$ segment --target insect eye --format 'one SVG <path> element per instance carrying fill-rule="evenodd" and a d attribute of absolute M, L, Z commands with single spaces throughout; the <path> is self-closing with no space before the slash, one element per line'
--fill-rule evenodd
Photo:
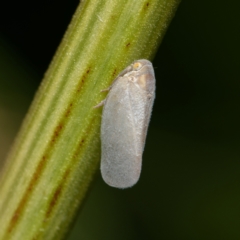
<path fill-rule="evenodd" d="M 133 64 L 133 70 L 137 70 L 141 68 L 142 66 L 143 65 L 139 62 L 137 62 Z"/>

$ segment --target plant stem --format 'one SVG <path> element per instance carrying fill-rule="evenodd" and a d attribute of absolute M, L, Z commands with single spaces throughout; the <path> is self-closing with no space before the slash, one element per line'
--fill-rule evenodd
<path fill-rule="evenodd" d="M 84 0 L 79 6 L 37 93 L 7 160 L 7 164 L 2 172 L 0 182 L 0 239 L 62 239 L 66 234 L 82 202 L 90 183 L 99 164 L 100 148 L 99 134 L 101 117 L 101 109 L 92 108 L 105 98 L 106 94 L 99 91 L 107 88 L 118 74 L 122 70 L 134 60 L 143 58 L 152 59 L 160 43 L 178 4 L 179 0 Z"/>

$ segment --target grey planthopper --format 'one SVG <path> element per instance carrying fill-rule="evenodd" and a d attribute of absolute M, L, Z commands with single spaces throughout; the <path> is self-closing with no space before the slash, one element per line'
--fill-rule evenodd
<path fill-rule="evenodd" d="M 137 183 L 140 176 L 142 163 L 142 156 L 145 144 L 146 137 L 154 100 L 155 96 L 155 77 L 153 67 L 150 61 L 143 59 L 134 62 L 120 73 L 109 88 L 109 92 L 105 100 L 96 106 L 97 107 L 104 105 L 102 114 L 101 133 L 101 173 L 102 177 L 107 184 L 113 187 L 124 189 L 132 186 Z"/>

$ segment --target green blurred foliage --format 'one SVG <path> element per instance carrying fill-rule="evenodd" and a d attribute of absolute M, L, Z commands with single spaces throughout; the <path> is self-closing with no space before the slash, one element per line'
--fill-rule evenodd
<path fill-rule="evenodd" d="M 17 55 L 13 48 L 0 36 L 0 168 L 2 167 L 4 160 L 16 134 L 26 113 L 32 99 L 37 86 L 37 81 L 39 78 L 34 70 L 28 64 L 24 59 Z"/>
<path fill-rule="evenodd" d="M 139 183 L 131 189 L 120 190 L 109 187 L 102 181 L 99 171 L 72 232 L 69 236 L 69 240 L 83 239 L 90 240 L 127 239 L 202 240 L 234 240 L 240 239 L 239 225 L 240 221 L 240 150 L 239 146 L 240 134 L 239 122 L 240 86 L 239 56 L 240 28 L 239 1 L 210 1 L 182 1 L 161 45 L 153 63 L 155 67 L 157 83 L 157 95 L 144 153 L 142 174 Z M 0 137 L 1 149 L 4 139 L 9 139 L 6 145 L 11 142 L 35 90 L 35 85 L 29 80 L 38 78 L 19 60 L 5 64 L 7 60 L 3 58 L 5 65 L 1 61 L 0 96 Z M 2 73 L 10 66 L 8 73 L 2 79 Z M 11 84 L 3 83 L 6 78 L 11 79 Z M 4 126 L 2 118 L 8 126 Z M 28 69 L 27 74 L 22 69 Z"/>

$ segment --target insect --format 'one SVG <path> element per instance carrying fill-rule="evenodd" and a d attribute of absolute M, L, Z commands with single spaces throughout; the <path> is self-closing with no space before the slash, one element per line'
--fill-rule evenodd
<path fill-rule="evenodd" d="M 153 68 L 150 61 L 143 59 L 134 62 L 120 73 L 109 88 L 109 92 L 105 100 L 96 106 L 97 107 L 104 105 L 102 114 L 101 133 L 101 173 L 102 177 L 107 184 L 113 187 L 124 189 L 132 186 L 138 181 L 141 172 L 142 158 L 147 132 L 155 96 L 155 77 Z"/>

